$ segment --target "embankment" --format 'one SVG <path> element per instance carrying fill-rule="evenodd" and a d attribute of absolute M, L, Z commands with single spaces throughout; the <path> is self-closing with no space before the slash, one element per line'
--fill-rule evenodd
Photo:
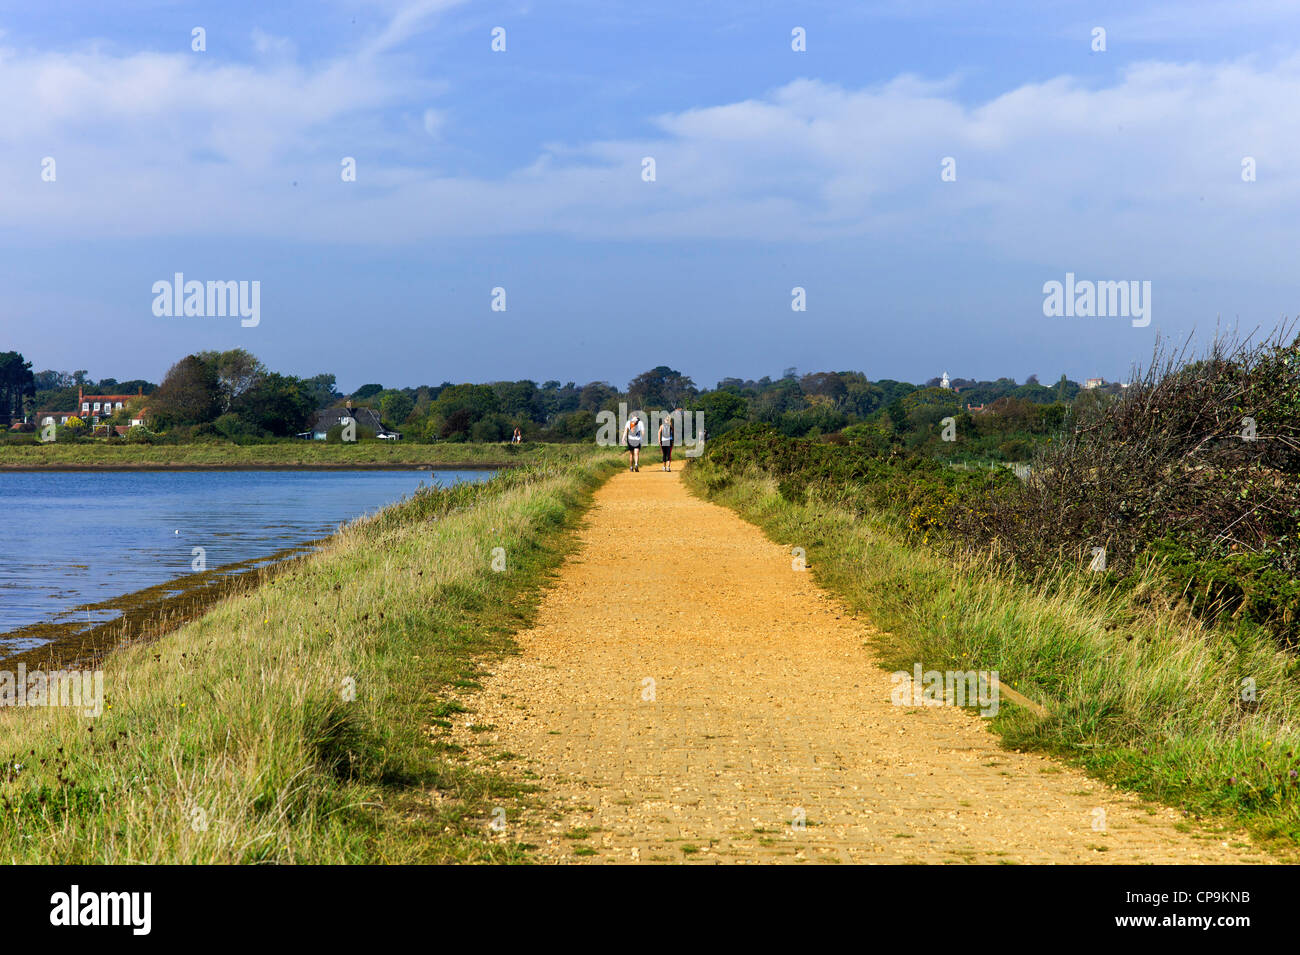
<path fill-rule="evenodd" d="M 561 444 L 445 443 L 428 445 L 368 441 L 352 444 L 329 444 L 324 442 L 288 441 L 266 444 L 239 445 L 220 443 L 157 445 L 93 442 L 70 444 L 0 444 L 0 471 L 75 470 L 224 470 L 438 468 L 443 469 L 506 468 L 522 464 L 568 461 L 583 456 L 586 446 Z"/>
<path fill-rule="evenodd" d="M 430 738 L 429 724 L 458 717 L 448 689 L 474 685 L 481 656 L 510 650 L 512 633 L 530 620 L 541 586 L 571 546 L 573 529 L 599 483 L 620 465 L 611 452 L 573 451 L 566 461 L 508 471 L 487 483 L 422 490 L 411 499 L 346 527 L 323 547 L 262 586 L 223 600 L 202 616 L 159 640 L 114 651 L 103 661 L 104 709 L 97 718 L 70 707 L 0 707 L 0 860 L 33 863 L 282 863 L 510 861 L 522 858 L 522 849 L 510 841 L 490 839 L 482 823 L 497 798 L 521 788 L 490 771 L 471 769 Z"/>

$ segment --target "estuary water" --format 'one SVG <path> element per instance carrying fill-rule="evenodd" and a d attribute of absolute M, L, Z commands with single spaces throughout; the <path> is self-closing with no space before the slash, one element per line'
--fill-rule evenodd
<path fill-rule="evenodd" d="M 331 534 L 341 524 L 411 495 L 418 487 L 487 480 L 492 471 L 364 470 L 274 471 L 136 471 L 0 472 L 0 634 L 34 624 L 59 621 L 81 606 L 119 597 L 193 573 L 200 555 L 208 571 L 237 562 L 260 561 Z M 113 618 L 111 612 L 101 612 L 95 623 Z"/>

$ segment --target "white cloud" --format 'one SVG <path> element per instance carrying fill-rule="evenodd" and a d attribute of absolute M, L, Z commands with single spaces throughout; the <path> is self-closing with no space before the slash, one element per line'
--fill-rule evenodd
<path fill-rule="evenodd" d="M 355 55 L 308 68 L 268 37 L 262 44 L 278 55 L 256 65 L 228 64 L 193 55 L 8 52 L 0 58 L 0 96 L 9 106 L 0 134 L 0 177 L 12 184 L 1 211 L 6 223 L 46 235 L 249 235 L 346 242 L 400 243 L 429 236 L 546 233 L 595 238 L 739 238 L 807 241 L 852 234 L 923 245 L 949 239 L 981 244 L 1020 260 L 1143 269 L 1156 258 L 1175 268 L 1277 278 L 1290 275 L 1290 243 L 1300 190 L 1300 129 L 1284 120 L 1300 97 L 1300 60 L 1135 64 L 1104 86 L 1065 76 L 1023 85 L 980 103 L 964 103 L 957 78 L 934 82 L 909 76 L 859 90 L 803 78 L 751 99 L 662 115 L 650 138 L 557 144 L 501 179 L 448 177 L 433 169 L 367 158 L 357 184 L 338 182 L 338 156 L 361 154 L 359 129 L 401 148 L 421 129 L 383 127 L 385 110 L 440 94 L 434 84 L 403 74 L 377 54 L 405 42 L 449 2 L 409 6 Z M 415 107 L 423 134 L 447 137 L 444 108 Z M 48 154 L 60 161 L 57 185 L 39 182 L 39 159 Z M 939 163 L 945 155 L 957 158 L 958 182 L 941 183 Z M 1240 181 L 1243 156 L 1257 158 L 1259 182 Z M 640 180 L 641 157 L 657 159 L 657 182 Z"/>

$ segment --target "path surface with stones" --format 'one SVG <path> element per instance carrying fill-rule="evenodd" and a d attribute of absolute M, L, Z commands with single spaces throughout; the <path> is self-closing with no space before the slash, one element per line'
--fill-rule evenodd
<path fill-rule="evenodd" d="M 890 704 L 891 677 L 877 666 L 866 646 L 871 630 L 817 586 L 812 573 L 793 571 L 790 552 L 730 511 L 690 495 L 679 478 L 651 464 L 637 473 L 622 472 L 598 491 L 576 551 L 545 595 L 536 627 L 519 635 L 520 654 L 492 663 L 481 690 L 465 699 L 478 732 L 459 722 L 452 736 L 477 757 L 531 776 L 546 808 L 509 810 L 508 837 L 535 845 L 542 862 L 836 862 L 1207 863 L 1268 861 L 1239 835 L 1200 831 L 1171 809 L 1150 807 L 1051 759 L 1004 750 L 973 713 L 950 707 L 898 707 Z"/>

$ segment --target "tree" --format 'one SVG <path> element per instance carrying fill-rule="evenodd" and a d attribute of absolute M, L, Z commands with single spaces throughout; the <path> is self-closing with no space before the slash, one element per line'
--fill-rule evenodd
<path fill-rule="evenodd" d="M 373 383 L 363 385 L 351 396 L 354 401 L 363 401 L 385 390 L 381 384 Z"/>
<path fill-rule="evenodd" d="M 844 381 L 838 373 L 830 372 L 820 372 L 805 374 L 800 381 L 800 386 L 805 395 L 824 397 L 829 399 L 832 407 L 838 407 L 847 394 L 847 388 Z"/>
<path fill-rule="evenodd" d="M 35 378 L 31 370 L 31 363 L 25 360 L 21 354 L 15 351 L 0 353 L 0 416 L 7 423 L 15 416 L 22 416 L 24 399 L 35 395 Z"/>
<path fill-rule="evenodd" d="M 302 432 L 316 407 L 312 398 L 299 378 L 268 372 L 237 401 L 233 409 L 242 419 L 255 427 L 276 436 L 288 436 Z"/>
<path fill-rule="evenodd" d="M 553 424 L 557 419 L 579 409 L 581 394 L 574 382 L 569 382 L 561 386 L 559 382 L 552 380 L 544 383 L 538 391 L 536 402 L 540 410 L 540 420 Z"/>
<path fill-rule="evenodd" d="M 311 399 L 316 410 L 328 407 L 341 400 L 344 396 L 336 390 L 336 375 L 323 373 L 303 380 L 302 384 L 306 393 Z"/>
<path fill-rule="evenodd" d="M 210 366 L 216 375 L 220 397 L 222 413 L 230 411 L 243 396 L 257 385 L 267 373 L 266 365 L 246 350 L 237 348 L 222 352 L 210 351 L 201 352 L 196 356 Z"/>
<path fill-rule="evenodd" d="M 690 378 L 667 366 L 659 366 L 638 376 L 628 384 L 628 399 L 630 404 L 638 406 L 641 410 L 660 409 L 672 409 L 683 405 L 697 394 L 697 389 Z"/>
<path fill-rule="evenodd" d="M 444 388 L 432 405 L 433 412 L 446 420 L 456 411 L 464 410 L 469 413 L 471 421 L 477 420 L 485 415 L 499 411 L 499 401 L 495 389 L 488 385 L 460 384 Z"/>
<path fill-rule="evenodd" d="M 533 420 L 543 419 L 541 404 L 536 384 L 531 379 L 512 382 L 499 382 L 494 385 L 496 391 L 501 412 L 513 418 Z"/>
<path fill-rule="evenodd" d="M 403 391 L 389 391 L 384 393 L 380 399 L 380 406 L 381 418 L 391 425 L 398 426 L 402 424 L 412 412 L 414 408 L 414 400 Z"/>
<path fill-rule="evenodd" d="M 72 376 L 68 373 L 46 369 L 36 373 L 34 377 L 34 384 L 37 391 L 50 391 L 74 387 Z"/>
<path fill-rule="evenodd" d="M 139 392 L 147 396 L 151 394 L 157 387 L 154 383 L 141 379 L 133 379 L 126 381 L 120 382 L 118 386 L 121 394 L 131 394 Z"/>
<path fill-rule="evenodd" d="M 607 402 L 615 401 L 618 397 L 618 391 L 606 382 L 590 382 L 580 390 L 578 408 L 581 410 L 594 412 L 604 410 Z"/>
<path fill-rule="evenodd" d="M 173 365 L 152 397 L 150 410 L 161 428 L 199 424 L 213 421 L 221 412 L 222 397 L 216 369 L 197 355 L 190 355 Z"/>
<path fill-rule="evenodd" d="M 748 411 L 748 402 L 743 396 L 731 390 L 717 390 L 700 394 L 693 404 L 695 409 L 703 412 L 706 429 L 715 436 L 721 434 L 729 421 L 746 419 Z"/>

